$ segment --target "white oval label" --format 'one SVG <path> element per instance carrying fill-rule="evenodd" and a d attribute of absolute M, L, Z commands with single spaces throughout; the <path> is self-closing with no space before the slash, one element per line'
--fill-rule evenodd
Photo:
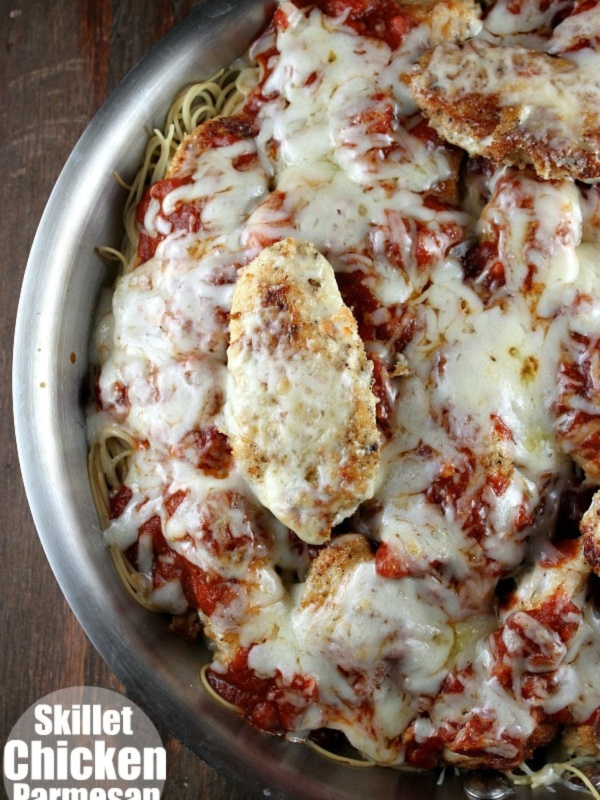
<path fill-rule="evenodd" d="M 21 717 L 12 729 L 4 749 L 3 769 L 5 786 L 10 800 L 159 800 L 166 776 L 166 752 L 155 726 L 141 709 L 125 697 L 109 690 L 93 687 L 74 687 L 56 691 L 35 702 Z"/>

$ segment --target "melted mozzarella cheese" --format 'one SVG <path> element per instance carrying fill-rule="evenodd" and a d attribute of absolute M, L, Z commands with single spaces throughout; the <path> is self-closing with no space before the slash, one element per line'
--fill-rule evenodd
<path fill-rule="evenodd" d="M 286 15 L 287 25 L 277 33 L 277 48 L 281 54 L 264 86 L 265 95 L 276 94 L 273 104 L 267 103 L 261 113 L 263 118 L 258 143 L 264 147 L 271 139 L 278 143 L 277 160 L 286 165 L 309 162 L 329 157 L 332 150 L 331 132 L 336 126 L 336 116 L 346 113 L 346 104 L 350 101 L 353 107 L 366 95 L 371 95 L 380 83 L 392 87 L 404 114 L 412 111 L 414 106 L 408 94 L 398 81 L 399 69 L 412 52 L 392 54 L 388 45 L 380 40 L 363 37 L 358 41 L 354 32 L 340 21 L 333 22 L 316 9 L 305 14 L 288 1 L 280 5 L 280 12 Z M 371 146 L 381 142 L 371 140 Z"/>
<path fill-rule="evenodd" d="M 552 393 L 555 371 L 540 369 L 539 354 L 543 353 L 544 333 L 540 328 L 532 331 L 529 316 L 513 301 L 509 318 L 498 306 L 467 317 L 464 328 L 457 337 L 440 348 L 432 371 L 430 395 L 433 413 L 444 420 L 456 440 L 465 445 L 480 442 L 492 433 L 494 417 L 499 417 L 512 431 L 512 440 L 506 446 L 514 462 L 536 474 L 560 470 L 561 461 L 551 423 L 546 411 Z M 472 375 L 478 375 L 475 384 L 468 378 Z M 556 369 L 556 362 L 549 365 Z"/>
<path fill-rule="evenodd" d="M 190 181 L 149 202 L 144 218 L 145 233 L 159 239 L 154 257 L 118 280 L 112 306 L 97 328 L 100 408 L 89 413 L 90 440 L 120 426 L 135 442 L 125 481 L 132 497 L 107 530 L 106 541 L 125 550 L 138 542 L 137 569 L 151 581 L 156 555 L 150 533 L 139 533 L 157 517 L 172 557 L 185 558 L 216 591 L 200 615 L 215 649 L 215 670 L 225 676 L 241 647 L 258 678 L 274 679 L 283 698 L 298 702 L 297 676 L 314 679 L 317 691 L 293 723 L 300 739 L 306 730 L 328 726 L 343 731 L 356 748 L 378 762 L 397 765 L 408 759 L 407 741 L 426 747 L 443 739 L 445 761 L 481 767 L 492 758 L 516 759 L 543 715 L 568 710 L 576 723 L 585 721 L 598 707 L 600 632 L 596 613 L 582 601 L 580 588 L 546 567 L 519 575 L 513 606 L 498 616 L 495 591 L 499 578 L 515 572 L 526 558 L 544 562 L 529 538 L 548 543 L 579 444 L 561 434 L 561 413 L 599 415 L 593 352 L 600 314 L 597 194 L 569 180 L 542 181 L 525 171 L 491 168 L 469 160 L 459 180 L 475 187 L 476 202 L 462 202 L 458 190 L 460 153 L 436 139 L 422 119 L 402 79 L 442 29 L 435 18 L 410 30 L 398 48 L 355 31 L 346 20 L 283 2 L 278 24 L 257 39 L 250 54 L 267 60 L 242 77 L 258 107 L 255 137 L 200 151 L 189 161 Z M 493 5 L 481 34 L 470 9 L 468 29 L 482 39 L 464 46 L 465 64 L 444 58 L 450 44 L 437 49 L 429 65 L 444 91 L 501 91 L 501 106 L 522 102 L 524 87 L 511 81 L 523 46 L 570 58 L 557 78 L 544 55 L 537 75 L 528 75 L 521 124 L 559 139 L 580 133 L 575 111 L 598 95 L 591 50 L 564 52 L 588 35 L 592 10 L 565 19 L 551 35 L 552 12 L 525 0 L 515 14 L 502 1 Z M 254 257 L 286 237 L 310 241 L 333 267 L 301 244 L 266 306 L 259 301 L 265 287 L 248 279 Z M 568 644 L 529 614 L 534 598 L 552 597 L 560 585 L 583 609 L 578 629 Z M 548 679 L 547 689 L 525 696 L 528 660 L 522 651 L 523 630 L 547 658 L 535 674 Z M 568 370 L 566 351 L 589 378 L 565 410 L 556 377 Z M 179 580 L 168 580 L 152 588 L 151 601 L 176 614 L 188 603 Z M 375 377 L 383 445 L 377 475 L 372 462 L 358 477 L 351 461 L 380 439 L 373 425 Z M 337 533 L 318 553 L 289 534 L 288 526 L 309 541 L 323 541 L 341 520 L 363 543 L 350 559 L 341 558 L 348 540 Z M 232 438 L 233 459 L 224 436 L 204 463 L 202 437 L 218 427 Z M 198 230 L 177 230 L 170 219 L 181 207 L 196 209 Z M 498 678 L 500 641 L 512 682 Z M 356 423 L 356 391 L 370 414 Z M 463 690 L 447 691 L 445 678 L 458 675 Z M 311 300 L 310 281 L 321 284 L 318 300 Z M 244 320 L 233 298 L 245 294 Z M 480 250 L 474 267 L 468 258 L 474 244 Z M 293 289 L 301 300 L 287 304 L 286 292 Z"/>
<path fill-rule="evenodd" d="M 579 127 L 582 123 L 580 110 L 597 94 L 598 86 L 593 73 L 581 75 L 569 64 L 564 64 L 559 71 L 551 60 L 515 47 L 495 47 L 474 43 L 460 51 L 457 47 L 447 46 L 434 50 L 428 68 L 435 77 L 436 87 L 439 91 L 449 93 L 472 92 L 498 96 L 501 107 L 522 106 L 521 122 L 526 122 L 534 131 L 538 128 L 545 131 L 552 125 L 554 136 L 561 130 L 568 140 L 577 140 Z"/>
<path fill-rule="evenodd" d="M 374 220 L 384 220 L 386 210 L 400 202 L 409 215 L 425 213 L 418 193 L 455 174 L 454 158 L 442 148 L 434 148 L 413 136 L 393 119 L 414 113 L 415 106 L 400 78 L 424 47 L 421 28 L 415 28 L 408 38 L 415 44 L 393 52 L 382 40 L 359 37 L 340 20 L 326 19 L 317 8 L 306 14 L 288 2 L 279 7 L 288 19 L 285 28 L 277 32 L 276 45 L 280 52 L 263 90 L 269 98 L 259 110 L 260 130 L 257 140 L 262 162 L 271 164 L 286 212 L 278 208 L 275 217 L 270 203 L 265 216 L 271 230 L 255 232 L 255 224 L 263 225 L 263 216 L 250 221 L 249 241 L 256 232 L 265 244 L 296 234 L 314 243 L 319 252 L 336 256 L 363 245 Z M 380 132 L 377 124 L 381 114 L 391 113 L 388 130 Z M 277 229 L 272 231 L 273 222 L 278 216 Z M 250 52 L 260 52 L 260 43 Z"/>
<path fill-rule="evenodd" d="M 232 378 L 225 415 L 225 425 L 237 463 L 261 502 L 305 541 L 316 543 L 328 539 L 332 527 L 354 512 L 360 503 L 372 495 L 378 460 L 379 438 L 375 423 L 375 398 L 371 391 L 371 369 L 356 330 L 356 322 L 340 297 L 332 268 L 325 259 L 306 243 L 287 239 L 265 250 L 239 274 L 232 307 L 227 367 Z"/>
<path fill-rule="evenodd" d="M 598 108 L 600 104 L 600 81 L 598 77 L 598 58 L 592 52 L 574 62 L 516 45 L 494 45 L 473 39 L 462 46 L 451 43 L 439 45 L 424 56 L 419 67 L 407 78 L 413 97 L 441 136 L 471 153 L 521 167 L 532 163 L 539 175 L 545 178 L 574 177 L 594 183 L 599 179 L 600 167 L 598 156 Z"/>
<path fill-rule="evenodd" d="M 529 33 L 547 33 L 556 14 L 569 5 L 567 0 L 558 0 L 548 5 L 541 3 L 536 0 L 520 0 L 517 8 L 507 0 L 498 0 L 491 9 L 484 22 L 484 28 L 491 34 L 505 38 L 510 35 Z"/>
<path fill-rule="evenodd" d="M 336 710 L 330 720 L 334 727 L 344 730 L 352 743 L 358 750 L 384 763 L 393 763 L 397 758 L 394 747 L 387 748 L 385 742 L 400 735 L 415 714 L 419 696 L 436 694 L 445 673 L 444 667 L 452 648 L 454 636 L 442 606 L 433 597 L 427 580 L 407 579 L 399 585 L 378 576 L 371 561 L 366 561 L 347 571 L 343 578 L 330 586 L 330 594 L 322 604 L 302 604 L 303 595 L 297 592 L 279 622 L 278 635 L 252 649 L 248 664 L 261 674 L 272 674 L 276 669 L 290 680 L 297 674 L 313 676 L 320 688 L 322 702 Z M 351 683 L 358 675 L 363 676 L 360 694 L 370 698 L 374 705 L 375 737 L 358 723 L 359 709 L 352 709 L 357 689 Z"/>

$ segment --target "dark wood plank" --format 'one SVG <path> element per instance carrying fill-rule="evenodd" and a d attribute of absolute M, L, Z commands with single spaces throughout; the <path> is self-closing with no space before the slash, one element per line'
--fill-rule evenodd
<path fill-rule="evenodd" d="M 96 685 L 123 692 L 123 688 L 91 646 L 63 598 L 45 558 L 31 518 L 19 472 L 12 420 L 10 373 L 14 324 L 20 287 L 31 242 L 50 191 L 72 147 L 102 102 L 125 74 L 160 37 L 200 2 L 196 0 L 57 0 L 0 0 L 0 173 L 2 177 L 0 228 L 2 247 L 0 290 L 0 482 L 0 548 L 2 611 L 0 670 L 1 682 L 0 726 L 2 743 L 22 712 L 34 701 L 56 689 L 72 685 Z M 248 800 L 249 795 L 219 776 L 162 731 L 168 750 L 168 778 L 164 800 Z"/>

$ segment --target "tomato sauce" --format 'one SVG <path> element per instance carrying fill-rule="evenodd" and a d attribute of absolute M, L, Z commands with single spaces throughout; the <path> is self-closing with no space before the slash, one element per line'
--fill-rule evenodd
<path fill-rule="evenodd" d="M 358 34 L 372 37 L 384 41 L 390 48 L 395 49 L 401 45 L 406 36 L 419 23 L 406 12 L 402 10 L 394 0 L 295 0 L 295 5 L 301 8 L 314 5 L 321 9 L 327 16 L 336 17 L 347 13 L 346 24 L 355 30 Z"/>
<path fill-rule="evenodd" d="M 153 257 L 160 242 L 164 240 L 165 235 L 157 233 L 150 235 L 143 228 L 144 220 L 153 199 L 158 201 L 161 205 L 166 196 L 175 189 L 192 182 L 191 176 L 184 178 L 167 178 L 154 183 L 146 189 L 136 209 L 136 221 L 140 229 L 137 253 L 137 265 L 141 264 Z M 199 222 L 199 214 L 194 210 L 195 218 L 182 216 L 182 206 L 180 205 L 173 213 L 169 219 L 176 230 L 178 225 L 183 227 L 192 225 L 197 226 Z M 195 226 L 192 230 L 199 230 Z"/>
<path fill-rule="evenodd" d="M 196 466 L 206 474 L 221 479 L 227 477 L 233 467 L 233 454 L 227 436 L 213 426 L 191 431 L 181 443 L 180 447 L 194 446 L 197 456 Z"/>
<path fill-rule="evenodd" d="M 482 284 L 489 290 L 500 288 L 506 284 L 505 268 L 499 257 L 497 240 L 488 240 L 473 244 L 466 252 L 463 258 L 462 263 L 466 278 L 476 280 L 486 269 L 486 274 Z"/>
<path fill-rule="evenodd" d="M 373 369 L 373 380 L 372 391 L 376 398 L 376 419 L 379 430 L 387 437 L 391 436 L 393 410 L 394 402 L 389 373 L 383 362 L 378 358 L 372 357 Z"/>
<path fill-rule="evenodd" d="M 460 468 L 450 463 L 444 465 L 437 478 L 433 480 L 426 493 L 428 501 L 441 506 L 447 511 L 454 511 L 459 500 L 465 492 L 475 468 L 475 462 L 473 458 L 467 458 Z"/>
<path fill-rule="evenodd" d="M 251 648 L 240 648 L 224 674 L 209 668 L 206 673 L 206 677 L 212 689 L 225 700 L 238 708 L 245 718 L 255 727 L 268 733 L 280 734 L 295 727 L 295 722 L 299 715 L 308 704 L 318 700 L 318 693 L 314 679 L 296 674 L 290 683 L 286 684 L 279 673 L 274 677 L 264 678 L 257 675 L 247 664 Z"/>
<path fill-rule="evenodd" d="M 395 579 L 405 577 L 411 574 L 411 570 L 398 556 L 394 548 L 383 541 L 377 550 L 375 560 L 376 572 L 382 577 Z"/>
<path fill-rule="evenodd" d="M 364 341 L 369 342 L 376 341 L 393 342 L 395 353 L 401 353 L 413 338 L 418 329 L 418 318 L 417 311 L 399 305 L 387 307 L 387 319 L 380 323 L 374 323 L 373 318 L 375 313 L 383 307 L 365 283 L 367 275 L 358 269 L 351 272 L 341 272 L 336 274 L 336 280 L 345 304 L 352 310 L 358 326 L 359 334 Z"/>
<path fill-rule="evenodd" d="M 112 490 L 109 495 L 109 514 L 111 519 L 118 518 L 124 511 L 132 496 L 132 490 L 126 486 L 120 486 L 117 488 Z"/>
<path fill-rule="evenodd" d="M 196 130 L 185 146 L 185 150 L 196 150 L 200 151 L 228 146 L 238 141 L 254 136 L 256 132 L 251 114 L 247 113 L 229 117 L 217 117 L 206 122 Z M 137 265 L 144 263 L 154 256 L 160 242 L 166 238 L 166 234 L 156 232 L 148 233 L 144 228 L 144 220 L 153 199 L 162 205 L 165 198 L 175 189 L 193 182 L 193 175 L 179 175 L 158 181 L 146 189 L 136 209 L 136 221 L 140 229 L 137 253 Z M 188 233 L 196 233 L 202 230 L 202 211 L 206 201 L 202 198 L 192 202 L 179 202 L 168 216 L 161 211 L 158 215 L 171 226 L 171 231 L 182 231 Z M 248 157 L 240 156 L 234 167 L 240 171 L 250 169 L 256 160 L 256 156 L 251 153 Z M 185 160 L 179 170 L 185 169 Z"/>
<path fill-rule="evenodd" d="M 147 535 L 151 536 L 154 554 L 152 570 L 152 581 L 154 590 L 167 582 L 175 580 L 180 582 L 186 601 L 191 608 L 198 608 L 208 615 L 212 614 L 218 606 L 228 605 L 236 596 L 234 581 L 227 581 L 218 575 L 209 573 L 190 562 L 171 548 L 164 537 L 159 516 L 154 516 L 141 526 L 139 532 L 140 537 Z M 135 567 L 136 554 L 131 548 L 126 554 Z"/>
<path fill-rule="evenodd" d="M 422 742 L 417 742 L 412 729 L 407 732 L 407 740 L 405 744 L 405 760 L 408 765 L 421 769 L 431 770 L 440 765 L 444 761 L 442 757 L 444 745 L 441 737 L 436 735 L 428 738 Z"/>
<path fill-rule="evenodd" d="M 184 500 L 189 491 L 179 490 L 167 496 L 164 501 L 164 506 L 168 516 L 171 517 L 176 511 Z"/>
<path fill-rule="evenodd" d="M 266 553 L 269 547 L 269 539 L 256 518 L 256 509 L 245 496 L 231 490 L 218 490 L 210 493 L 198 510 L 198 521 L 203 545 L 219 558 L 224 559 L 229 556 L 241 559 L 244 553 L 251 550 L 255 558 L 260 557 L 261 551 Z M 237 510 L 235 525 L 231 521 L 231 514 L 225 513 L 231 509 Z"/>
<path fill-rule="evenodd" d="M 579 628 L 581 613 L 578 607 L 564 594 L 558 592 L 543 603 L 539 608 L 528 610 L 528 614 L 548 628 L 556 632 L 559 636 L 563 643 L 567 644 Z"/>

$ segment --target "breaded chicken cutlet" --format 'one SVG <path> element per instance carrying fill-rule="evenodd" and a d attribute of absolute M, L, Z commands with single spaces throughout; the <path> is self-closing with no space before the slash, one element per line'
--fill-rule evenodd
<path fill-rule="evenodd" d="M 446 43 L 438 45 L 421 57 L 418 68 L 404 77 L 414 100 L 439 135 L 449 142 L 463 148 L 472 156 L 483 156 L 495 162 L 520 167 L 532 164 L 539 176 L 548 179 L 571 177 L 586 182 L 600 181 L 600 73 L 591 66 L 585 69 L 566 59 L 532 51 L 519 46 L 495 46 L 482 41 L 471 40 L 463 44 Z"/>
<path fill-rule="evenodd" d="M 236 463 L 264 505 L 303 540 L 318 544 L 329 539 L 331 528 L 352 513 L 362 501 L 372 496 L 379 458 L 379 437 L 375 416 L 376 399 L 371 390 L 372 370 L 351 311 L 342 301 L 331 265 L 308 242 L 286 239 L 266 249 L 240 272 L 232 302 L 228 367 L 233 384 L 226 407 L 225 432 L 229 437 Z"/>

